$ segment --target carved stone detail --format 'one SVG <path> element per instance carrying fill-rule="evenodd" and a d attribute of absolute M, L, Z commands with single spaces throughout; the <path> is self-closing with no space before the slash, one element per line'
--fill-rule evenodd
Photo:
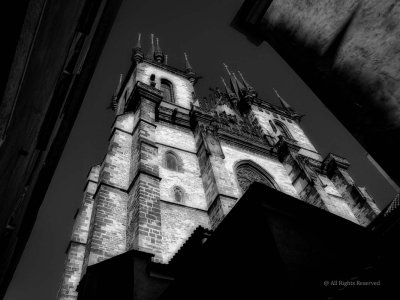
<path fill-rule="evenodd" d="M 253 182 L 259 182 L 265 184 L 270 187 L 275 188 L 274 186 L 268 178 L 263 174 L 259 171 L 253 167 L 249 165 L 238 166 L 236 173 L 237 171 L 237 179 L 242 192 L 245 192 L 248 188 Z"/>

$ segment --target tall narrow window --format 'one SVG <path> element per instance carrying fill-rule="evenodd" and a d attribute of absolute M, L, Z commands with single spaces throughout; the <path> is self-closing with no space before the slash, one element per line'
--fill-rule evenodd
<path fill-rule="evenodd" d="M 279 131 L 281 135 L 285 136 L 286 137 L 291 139 L 292 137 L 289 132 L 289 131 L 286 127 L 285 125 L 278 121 L 275 121 L 275 125 Z"/>
<path fill-rule="evenodd" d="M 165 79 L 161 79 L 161 89 L 163 92 L 163 100 L 165 101 L 174 103 L 173 87 L 172 83 Z"/>
<path fill-rule="evenodd" d="M 167 153 L 166 156 L 165 160 L 166 162 L 166 168 L 170 169 L 171 170 L 178 171 L 178 161 L 176 156 L 175 155 L 171 153 Z"/>

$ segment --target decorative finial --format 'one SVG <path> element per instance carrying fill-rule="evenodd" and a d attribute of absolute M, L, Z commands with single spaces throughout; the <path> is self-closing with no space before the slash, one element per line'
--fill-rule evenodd
<path fill-rule="evenodd" d="M 228 67 L 224 62 L 223 64 L 229 76 L 231 76 L 231 74 Z"/>
<path fill-rule="evenodd" d="M 221 77 L 221 79 L 225 88 L 226 93 L 227 93 L 229 98 L 232 100 L 234 99 L 237 100 L 237 96 L 236 95 L 228 86 L 225 81 L 223 77 Z"/>
<path fill-rule="evenodd" d="M 185 60 L 185 68 L 188 72 L 188 70 L 192 70 L 192 68 L 188 59 L 188 56 L 186 52 L 184 52 Z"/>
<path fill-rule="evenodd" d="M 148 58 L 153 59 L 155 50 L 154 43 L 154 35 L 155 34 L 151 33 L 151 46 L 149 52 L 147 56 Z"/>
<path fill-rule="evenodd" d="M 223 65 L 225 68 L 230 78 L 230 84 L 233 91 L 237 97 L 238 99 L 239 97 L 239 89 L 234 77 L 233 76 L 228 67 L 224 62 Z"/>
<path fill-rule="evenodd" d="M 273 89 L 283 108 L 285 108 L 287 111 L 292 112 L 293 112 L 293 110 L 289 104 L 279 95 L 278 91 L 274 88 Z"/>
<path fill-rule="evenodd" d="M 141 33 L 139 33 L 138 36 L 138 41 L 136 47 L 137 48 L 141 48 Z"/>
<path fill-rule="evenodd" d="M 169 55 L 165 54 L 165 59 L 164 64 L 168 65 L 167 64 L 168 62 L 168 56 Z"/>
<path fill-rule="evenodd" d="M 226 83 L 223 77 L 221 77 L 221 79 L 225 88 L 228 93 L 229 93 L 229 90 L 231 92 Z"/>
<path fill-rule="evenodd" d="M 112 98 L 111 96 L 111 101 L 109 107 L 107 108 L 110 108 L 115 111 L 117 110 L 118 104 L 117 99 L 118 101 L 118 94 L 121 88 L 122 84 L 123 73 L 122 75 L 121 73 L 119 79 L 118 84 L 114 92 Z"/>
<path fill-rule="evenodd" d="M 233 75 L 239 88 L 239 90 L 244 90 L 245 88 L 245 87 L 237 78 L 234 72 L 232 72 Z"/>
<path fill-rule="evenodd" d="M 156 47 L 154 53 L 154 58 L 157 62 L 162 63 L 164 60 L 164 56 L 162 51 L 159 45 L 159 40 L 160 39 L 156 38 Z"/>
<path fill-rule="evenodd" d="M 119 81 L 117 87 L 115 91 L 115 95 L 117 96 L 121 88 L 123 75 L 121 72 L 119 79 Z"/>
<path fill-rule="evenodd" d="M 139 63 L 143 60 L 144 54 L 143 56 L 143 51 L 141 47 L 141 33 L 139 33 L 138 36 L 138 40 L 135 48 L 133 48 L 132 55 L 132 61 L 136 61 L 134 62 Z"/>
<path fill-rule="evenodd" d="M 185 60 L 185 71 L 191 83 L 193 84 L 197 81 L 196 80 L 195 74 L 189 61 L 188 56 L 186 52 L 184 52 Z"/>
<path fill-rule="evenodd" d="M 240 71 L 237 71 L 241 78 L 246 88 L 249 89 L 253 90 L 254 89 L 244 78 L 244 77 Z"/>

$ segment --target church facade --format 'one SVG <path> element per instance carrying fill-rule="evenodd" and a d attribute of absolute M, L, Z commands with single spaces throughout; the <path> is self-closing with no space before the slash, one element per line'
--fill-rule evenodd
<path fill-rule="evenodd" d="M 82 205 L 76 216 L 74 228 L 68 248 L 66 262 L 58 299 L 77 299 L 76 289 L 87 267 L 133 249 L 154 254 L 153 261 L 167 264 L 196 228 L 200 226 L 212 230 L 216 228 L 247 189 L 253 181 L 261 182 L 277 190 L 363 226 L 368 225 L 380 211 L 366 190 L 357 186 L 348 171 L 349 161 L 332 153 L 323 159 L 300 126 L 301 116 L 291 108 L 285 100 L 279 97 L 282 106 L 276 106 L 258 98 L 256 90 L 248 83 L 240 72 L 234 73 L 226 67 L 228 81 L 222 79 L 224 89 L 214 88 L 210 97 L 201 99 L 196 96 L 194 86 L 197 79 L 185 53 L 185 69 L 181 70 L 167 64 L 166 57 L 160 48 L 158 42 L 152 44 L 148 55 L 144 55 L 139 37 L 138 45 L 133 49 L 131 69 L 124 80 L 120 82 L 111 102 L 116 114 L 110 135 L 108 150 L 102 163 L 91 168 L 85 190 Z"/>

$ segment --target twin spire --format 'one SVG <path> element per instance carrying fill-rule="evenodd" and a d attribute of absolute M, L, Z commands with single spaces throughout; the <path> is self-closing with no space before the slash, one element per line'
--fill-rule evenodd
<path fill-rule="evenodd" d="M 252 98 L 257 96 L 255 89 L 246 81 L 243 75 L 240 71 L 237 71 L 241 80 L 239 80 L 235 73 L 236 72 L 231 71 L 227 65 L 223 63 L 224 68 L 225 68 L 230 80 L 230 86 L 228 86 L 223 77 L 221 77 L 225 90 L 233 104 L 236 105 L 239 99 L 243 98 L 245 99 Z M 290 113 L 294 113 L 294 111 L 291 107 L 278 93 L 276 89 L 273 89 L 283 108 Z"/>
<path fill-rule="evenodd" d="M 142 62 L 145 57 L 149 59 L 153 59 L 159 63 L 167 64 L 168 57 L 162 50 L 160 46 L 159 38 L 156 38 L 152 33 L 150 37 L 151 41 L 151 46 L 146 56 L 144 54 L 141 44 L 141 35 L 139 32 L 137 43 L 133 50 L 132 60 L 138 63 Z M 195 74 L 191 65 L 188 59 L 188 55 L 184 52 L 185 64 L 185 71 L 190 81 L 194 82 L 196 78 Z"/>
<path fill-rule="evenodd" d="M 234 72 L 230 70 L 228 66 L 224 63 L 223 64 L 228 74 L 230 81 L 230 87 L 226 84 L 224 79 L 221 77 L 227 93 L 229 97 L 233 100 L 235 99 L 236 101 L 241 98 L 245 98 L 252 97 L 256 96 L 256 92 L 254 88 L 247 83 L 242 74 L 239 70 L 238 73 L 240 77 L 241 77 L 242 81 L 239 80 Z"/>

